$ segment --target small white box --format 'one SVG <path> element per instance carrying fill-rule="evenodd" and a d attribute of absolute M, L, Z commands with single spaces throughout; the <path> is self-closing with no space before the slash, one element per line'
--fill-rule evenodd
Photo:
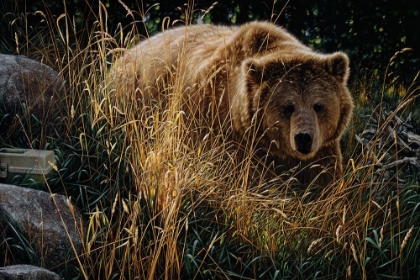
<path fill-rule="evenodd" d="M 0 164 L 2 168 L 0 174 L 4 174 L 5 170 L 7 175 L 7 173 L 21 173 L 25 174 L 28 173 L 36 175 L 47 175 L 52 169 L 52 164 L 55 165 L 56 163 L 55 157 L 53 151 L 43 150 L 21 149 L 8 148 L 0 149 Z"/>

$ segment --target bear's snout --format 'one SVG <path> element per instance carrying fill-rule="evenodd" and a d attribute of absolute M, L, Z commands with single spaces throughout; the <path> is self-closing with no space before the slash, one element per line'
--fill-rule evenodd
<path fill-rule="evenodd" d="M 297 151 L 305 155 L 311 152 L 312 144 L 313 139 L 312 134 L 305 132 L 298 132 L 294 137 L 296 147 Z"/>

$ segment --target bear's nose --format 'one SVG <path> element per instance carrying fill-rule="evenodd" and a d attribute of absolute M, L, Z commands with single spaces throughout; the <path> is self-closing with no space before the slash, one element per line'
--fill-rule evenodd
<path fill-rule="evenodd" d="M 307 154 L 311 151 L 312 141 L 312 135 L 309 133 L 304 132 L 300 132 L 296 134 L 294 138 L 295 140 L 296 147 L 299 152 L 303 154 Z"/>

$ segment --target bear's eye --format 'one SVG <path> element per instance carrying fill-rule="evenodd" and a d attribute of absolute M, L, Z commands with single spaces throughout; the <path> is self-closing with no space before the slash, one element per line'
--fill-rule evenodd
<path fill-rule="evenodd" d="M 293 104 L 289 104 L 285 106 L 284 109 L 284 114 L 288 117 L 290 117 L 293 113 L 295 110 L 295 108 Z"/>
<path fill-rule="evenodd" d="M 320 112 L 324 109 L 324 105 L 320 103 L 315 103 L 313 107 L 315 112 Z"/>

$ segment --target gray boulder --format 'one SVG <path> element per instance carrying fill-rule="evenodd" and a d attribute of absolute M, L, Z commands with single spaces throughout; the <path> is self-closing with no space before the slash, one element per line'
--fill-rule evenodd
<path fill-rule="evenodd" d="M 52 272 L 42 268 L 28 265 L 13 265 L 15 266 L 0 267 L 0 280 L 61 280 L 62 278 L 58 275 Z"/>
<path fill-rule="evenodd" d="M 35 60 L 30 59 L 25 56 L 17 55 L 10 55 L 0 54 L 0 104 L 3 103 L 9 112 L 13 112 L 22 105 L 20 104 L 25 102 L 29 110 L 41 117 L 46 116 L 51 107 L 60 97 L 64 85 L 64 81 L 60 75 L 50 67 Z"/>
<path fill-rule="evenodd" d="M 75 258 L 74 249 L 78 255 L 82 252 L 82 243 L 81 236 L 83 232 L 83 228 L 81 225 L 81 216 L 77 209 L 69 205 L 66 197 L 62 195 L 56 195 L 41 191 L 4 184 L 0 184 L 0 226 L 7 226 L 7 220 L 10 219 L 19 225 L 24 231 L 38 253 L 41 260 L 40 266 L 47 268 L 54 268 L 60 271 L 60 266 L 65 265 L 68 260 Z"/>

